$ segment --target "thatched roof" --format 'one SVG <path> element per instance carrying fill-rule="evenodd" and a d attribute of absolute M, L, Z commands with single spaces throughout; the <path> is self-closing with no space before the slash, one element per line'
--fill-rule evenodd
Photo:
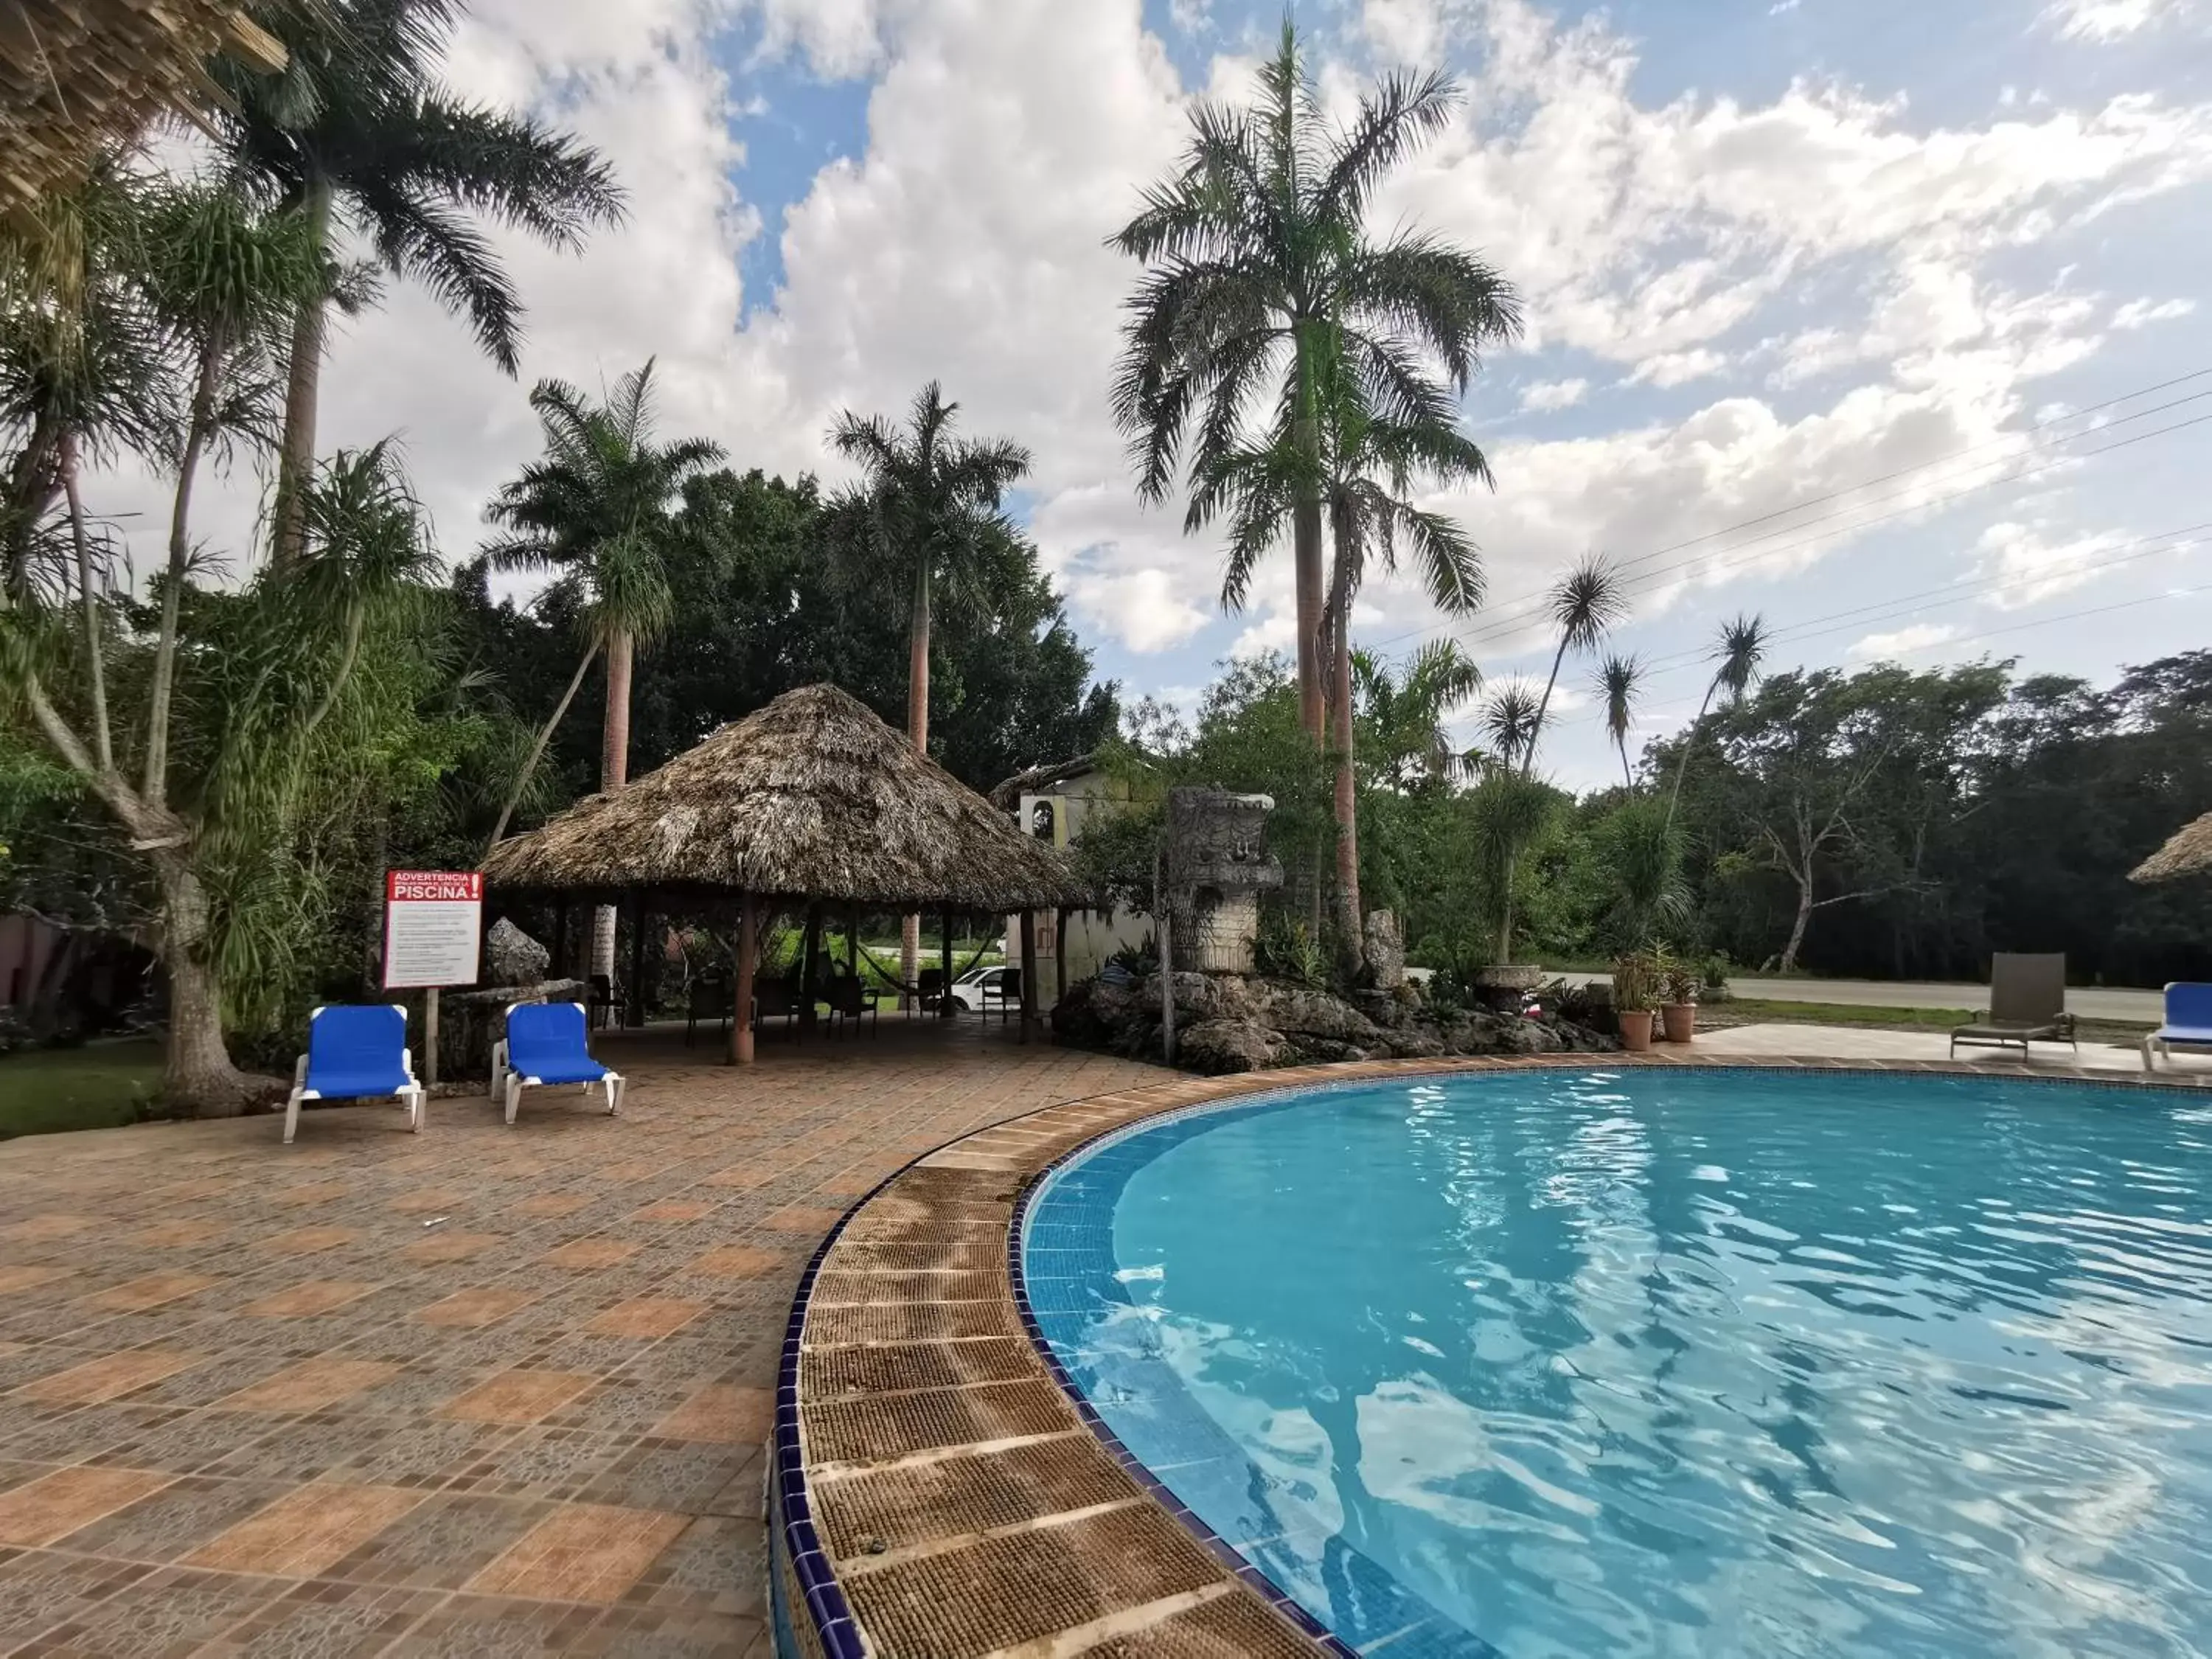
<path fill-rule="evenodd" d="M 760 897 L 853 902 L 883 909 L 953 908 L 999 913 L 1082 901 L 1062 854 L 1019 832 L 1009 818 L 911 746 L 909 740 L 847 692 L 825 684 L 788 692 L 618 793 L 591 796 L 531 831 L 502 842 L 484 861 L 486 879 L 495 886 L 603 891 L 633 887 L 745 891 Z"/>
<path fill-rule="evenodd" d="M 2130 873 L 2130 881 L 2147 884 L 2169 880 L 2212 869 L 2212 813 L 2207 813 L 2176 831 L 2165 844 Z"/>
<path fill-rule="evenodd" d="M 193 118 L 200 107 L 222 98 L 204 64 L 220 52 L 265 73 L 282 69 L 286 60 L 284 46 L 249 18 L 235 0 L 0 0 L 0 212 L 20 209 L 77 180 L 100 145 L 134 136 L 157 113 L 172 110 Z"/>

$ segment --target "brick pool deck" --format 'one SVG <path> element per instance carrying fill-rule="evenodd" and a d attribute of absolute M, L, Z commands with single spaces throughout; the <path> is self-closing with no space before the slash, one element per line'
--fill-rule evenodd
<path fill-rule="evenodd" d="M 579 1654 L 766 1656 L 762 1463 L 779 1349 L 798 1275 L 823 1233 L 857 1197 L 921 1152 L 1040 1107 L 1164 1080 L 1157 1067 L 1012 1041 L 1010 1028 L 886 1024 L 878 1037 L 765 1046 L 758 1068 L 732 1072 L 665 1034 L 604 1039 L 604 1055 L 632 1079 L 623 1117 L 611 1121 L 568 1091 L 532 1091 L 511 1131 L 482 1098 L 434 1098 L 420 1138 L 392 1109 L 310 1111 L 289 1149 L 273 1117 L 27 1138 L 0 1145 L 0 1655 L 158 1656 Z"/>

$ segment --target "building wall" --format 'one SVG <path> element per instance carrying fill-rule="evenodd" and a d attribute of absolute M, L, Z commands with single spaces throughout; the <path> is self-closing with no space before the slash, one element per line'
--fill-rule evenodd
<path fill-rule="evenodd" d="M 58 931 L 36 918 L 21 914 L 0 915 L 0 1006 L 20 1007 L 28 1004 L 33 998 L 42 974 L 62 938 Z"/>
<path fill-rule="evenodd" d="M 1062 781 L 1050 790 L 1020 796 L 1015 821 L 1024 835 L 1031 833 L 1038 803 L 1049 802 L 1054 810 L 1052 842 L 1066 848 L 1095 814 L 1118 811 L 1127 800 L 1127 791 L 1117 780 L 1093 772 Z M 1078 911 L 1069 914 L 1066 968 L 1070 984 L 1095 975 L 1117 951 L 1138 945 L 1152 928 L 1146 918 L 1130 912 Z M 1049 1009 L 1059 998 L 1054 913 L 1038 912 L 1034 922 L 1038 960 L 1036 979 L 1039 1009 Z M 1006 957 L 1011 966 L 1022 964 L 1018 915 L 1006 918 Z"/>

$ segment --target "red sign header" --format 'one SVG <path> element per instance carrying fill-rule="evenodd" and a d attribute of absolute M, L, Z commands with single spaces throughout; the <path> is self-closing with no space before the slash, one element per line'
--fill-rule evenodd
<path fill-rule="evenodd" d="M 481 872 L 445 872 L 387 871 L 387 902 L 482 902 L 483 879 Z"/>

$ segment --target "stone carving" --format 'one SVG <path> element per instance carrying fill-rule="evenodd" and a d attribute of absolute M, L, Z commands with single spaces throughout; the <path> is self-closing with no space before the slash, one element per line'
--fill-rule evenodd
<path fill-rule="evenodd" d="M 1175 966 L 1206 972 L 1250 973 L 1253 964 L 1253 945 L 1259 928 L 1259 894 L 1282 885 L 1283 868 L 1265 849 L 1266 818 L 1274 804 L 1268 796 L 1181 786 L 1168 793 L 1165 881 L 1173 926 Z"/>

